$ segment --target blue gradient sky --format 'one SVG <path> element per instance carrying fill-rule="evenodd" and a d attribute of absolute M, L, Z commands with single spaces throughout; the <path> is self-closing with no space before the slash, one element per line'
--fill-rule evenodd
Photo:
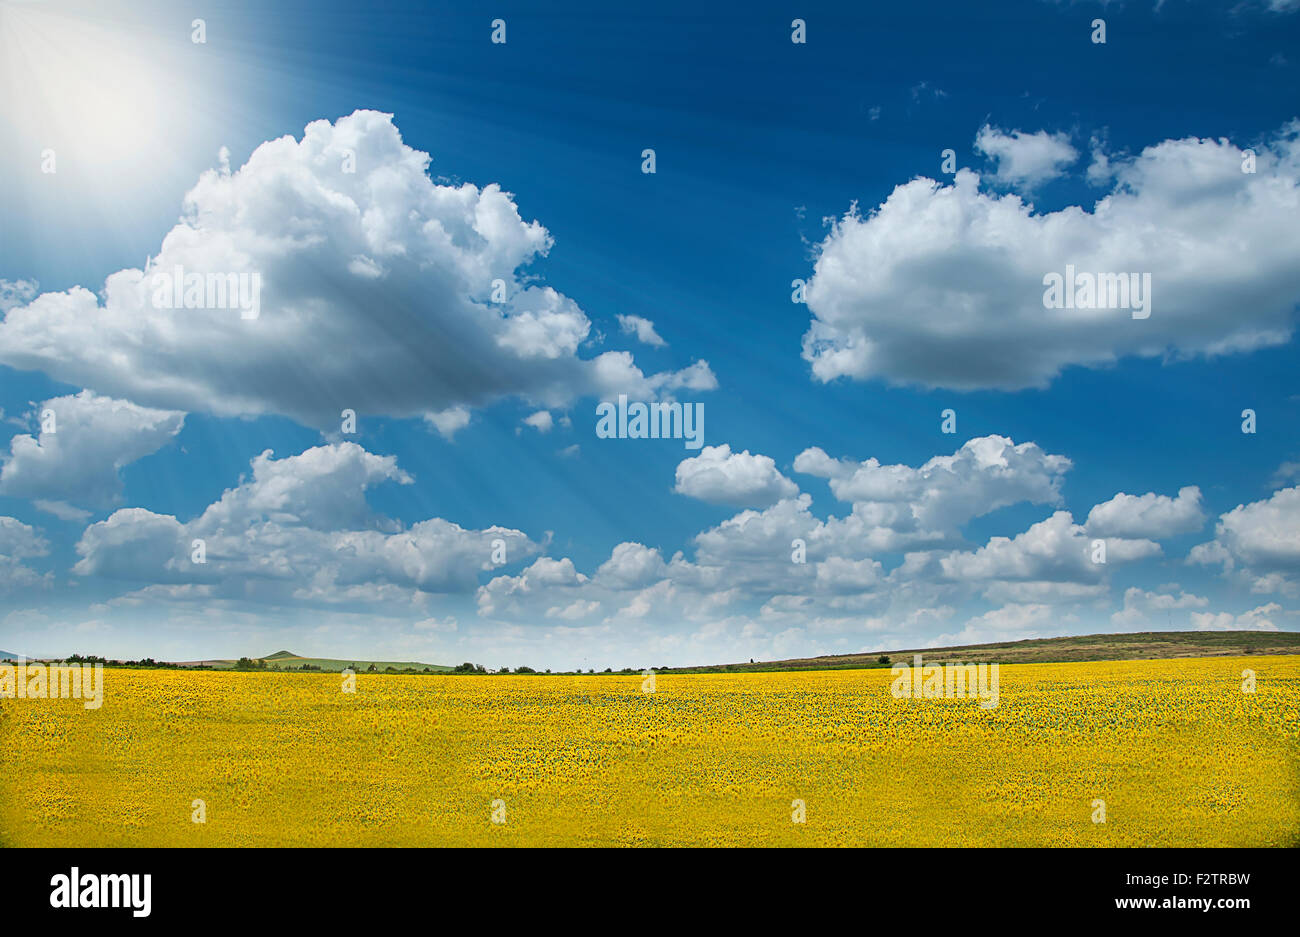
<path fill-rule="evenodd" d="M 390 115 L 406 146 L 429 154 L 436 183 L 500 184 L 525 220 L 543 224 L 554 245 L 522 271 L 574 301 L 592 325 L 579 357 L 626 348 L 647 375 L 707 361 L 717 388 L 676 394 L 706 404 L 706 444 L 762 455 L 811 498 L 814 518 L 849 515 L 822 478 L 794 468 L 797 455 L 816 446 L 833 458 L 917 467 L 978 437 L 1001 436 L 1071 460 L 1055 504 L 1020 501 L 955 523 L 956 540 L 935 549 L 971 553 L 1066 509 L 1076 523 L 1117 494 L 1174 496 L 1187 485 L 1200 488 L 1202 524 L 1154 536 L 1160 554 L 1117 565 L 1083 598 L 1058 574 L 1028 598 L 941 576 L 822 595 L 781 588 L 811 604 L 778 613 L 743 547 L 706 587 L 668 574 L 594 592 L 597 571 L 621 542 L 697 560 L 695 536 L 762 502 L 697 498 L 673 490 L 678 463 L 695 454 L 675 441 L 601 440 L 594 435 L 594 394 L 575 390 L 545 434 L 520 422 L 543 405 L 511 394 L 473 410 L 468 425 L 447 439 L 422 419 L 362 412 L 358 434 L 340 439 L 282 413 L 228 415 L 191 404 L 175 437 L 118 468 L 122 492 L 112 503 L 87 504 L 77 485 L 36 498 L 0 483 L 0 514 L 32 529 L 45 549 L 0 548 L 0 648 L 34 655 L 79 652 L 186 659 L 265 653 L 284 645 L 300 653 L 551 667 L 669 665 L 1067 633 L 1222 626 L 1295 628 L 1300 553 L 1289 502 L 1263 520 L 1277 532 L 1276 550 L 1241 546 L 1231 563 L 1188 563 L 1189 550 L 1216 539 L 1217 518 L 1296 483 L 1280 466 L 1300 460 L 1294 340 L 1219 354 L 1178 348 L 1098 366 L 1070 364 L 1039 388 L 929 387 L 887 375 L 819 380 L 801 349 L 811 310 L 790 300 L 792 278 L 811 278 L 823 243 L 855 202 L 864 216 L 917 176 L 950 185 L 939 154 L 949 147 L 992 197 L 1016 191 L 1040 214 L 1092 206 L 1116 184 L 1092 185 L 1084 175 L 1096 144 L 1117 159 L 1190 137 L 1264 148 L 1295 118 L 1300 16 L 1295 4 L 1005 2 L 992 8 L 950 3 L 655 3 L 598 4 L 302 3 L 207 5 L 205 45 L 191 43 L 191 14 L 161 5 L 0 4 L 5 41 L 60 43 L 68 19 L 94 30 L 76 41 L 109 57 L 100 74 L 112 129 L 84 133 L 50 122 L 76 89 L 50 83 L 51 65 L 9 63 L 21 79 L 0 129 L 0 280 L 39 282 L 35 295 L 103 286 L 106 276 L 157 255 L 186 194 L 225 146 L 236 172 L 260 144 L 369 108 Z M 347 440 L 394 461 L 413 483 L 376 482 L 364 498 L 391 532 L 437 517 L 474 531 L 500 526 L 523 532 L 536 549 L 453 589 L 423 588 L 380 575 L 363 581 L 401 593 L 317 599 L 244 590 L 242 572 L 202 595 L 161 594 L 176 578 L 77 571 L 88 527 L 132 507 L 188 523 L 251 475 L 250 461 L 269 448 L 279 460 Z M 54 379 L 40 362 L 7 349 L 0 332 L 0 460 L 14 461 L 14 437 L 37 434 L 42 402 L 87 390 L 125 401 L 120 385 Z M 1044 182 L 1000 184 L 975 139 L 984 126 L 1065 137 L 1079 159 Z M 486 612 L 480 588 L 500 576 L 524 578 L 537 557 L 566 558 L 586 578 L 561 599 L 524 588 L 517 609 Z M 160 99 L 146 131 L 133 102 L 113 99 L 114 69 L 138 69 Z M 1273 324 L 1292 320 L 1298 295 L 1287 275 L 1267 287 Z M 667 345 L 654 348 L 620 331 L 618 315 L 649 319 Z M 1172 598 L 1118 621 L 1129 588 Z M 850 556 L 895 571 L 907 549 L 882 548 Z M 59 173 L 40 173 L 46 139 L 58 139 Z M 571 600 L 600 606 L 582 619 L 560 616 Z M 1225 335 L 1257 310 L 1223 310 Z M 1248 275 L 1225 248 L 1222 281 Z M 808 43 L 790 43 L 792 17 L 807 20 Z M 508 22 L 507 44 L 488 42 L 494 17 Z M 957 434 L 940 433 L 940 410 L 957 411 Z M 1258 412 L 1258 433 L 1239 432 L 1245 407 Z M 1106 18 L 1107 43 L 1089 40 L 1094 16 Z M 640 172 L 644 147 L 656 149 L 657 173 Z M 47 99 L 36 118 L 16 97 Z M 35 501 L 76 506 L 61 519 Z M 714 608 L 702 597 L 737 591 Z M 953 250 L 953 277 L 969 254 Z"/>

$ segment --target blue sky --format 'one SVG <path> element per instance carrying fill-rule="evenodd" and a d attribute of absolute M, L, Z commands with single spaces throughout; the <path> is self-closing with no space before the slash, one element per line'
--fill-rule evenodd
<path fill-rule="evenodd" d="M 503 4 L 470 12 L 463 4 L 217 4 L 197 13 L 155 4 L 0 3 L 6 75 L 0 163 L 0 648 L 27 653 L 205 658 L 273 651 L 555 667 L 656 666 L 1104 631 L 1226 627 L 1296 629 L 1300 536 L 1294 322 L 1300 287 L 1299 7 L 1293 3 L 1056 3 L 1026 0 L 983 9 L 960 3 L 854 4 Z M 1101 273 L 1151 273 L 1151 315 L 1044 309 L 1042 276 L 1069 265 Z M 597 438 L 595 405 L 615 397 L 703 405 L 705 442 Z M 148 286 L 177 263 L 198 274 L 258 274 L 263 292 L 255 321 L 230 308 L 158 309 Z M 807 303 L 791 302 L 792 280 L 807 280 Z M 342 432 L 341 409 L 357 410 L 356 433 Z M 791 42 L 793 19 L 806 21 L 806 43 Z M 494 18 L 506 21 L 506 43 L 491 42 Z"/>

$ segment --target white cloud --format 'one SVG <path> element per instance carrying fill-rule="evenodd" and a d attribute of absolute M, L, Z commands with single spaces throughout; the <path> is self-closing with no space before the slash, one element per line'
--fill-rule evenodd
<path fill-rule="evenodd" d="M 1243 174 L 1241 150 L 1225 140 L 1169 139 L 1133 157 L 1116 158 L 1116 187 L 1089 211 L 1075 206 L 1037 214 L 1016 195 L 982 192 L 978 175 L 962 169 L 951 186 L 920 178 L 898 186 L 879 208 L 864 217 L 855 208 L 837 222 L 821 246 L 805 296 L 813 318 L 802 352 L 820 382 L 841 377 L 956 389 L 1045 387 L 1068 366 L 1102 367 L 1128 355 L 1172 359 L 1240 353 L 1289 341 L 1300 290 L 1300 122 L 1293 122 L 1257 149 L 1257 173 Z M 1044 309 L 1044 276 L 1069 264 L 1081 272 L 1151 273 L 1150 318 L 1134 320 L 1127 309 Z"/>
<path fill-rule="evenodd" d="M 67 519 L 76 515 L 66 507 L 68 502 L 97 508 L 108 507 L 121 500 L 122 491 L 121 468 L 162 448 L 180 431 L 184 422 L 184 413 L 146 408 L 84 391 L 79 394 L 50 399 L 41 404 L 35 415 L 42 426 L 38 436 L 22 434 L 12 437 L 9 454 L 0 458 L 0 494 L 39 500 L 46 506 L 42 508 Z M 52 414 L 54 432 L 47 432 L 44 422 L 46 412 Z"/>
<path fill-rule="evenodd" d="M 971 618 L 961 631 L 940 635 L 928 643 L 934 647 L 967 645 L 1032 639 L 1065 633 L 1070 620 L 1063 618 L 1058 610 L 1049 605 L 1013 603 Z"/>
<path fill-rule="evenodd" d="M 657 334 L 653 322 L 641 316 L 619 314 L 617 318 L 621 331 L 625 334 L 634 334 L 640 342 L 655 347 L 663 347 L 668 344 Z"/>
<path fill-rule="evenodd" d="M 995 182 L 1003 185 L 1018 186 L 1030 190 L 1063 174 L 1066 168 L 1078 160 L 1078 153 L 1069 141 L 1069 135 L 1062 133 L 1050 134 L 1045 131 L 1026 133 L 1016 130 L 1008 134 L 997 128 L 986 124 L 977 132 L 974 148 L 996 162 Z"/>
<path fill-rule="evenodd" d="M 1106 563 L 1094 563 L 1092 538 L 1083 527 L 1074 523 L 1069 512 L 1059 511 L 1013 538 L 994 537 L 984 546 L 971 553 L 954 552 L 938 561 L 945 575 L 958 580 L 1009 580 L 1086 583 L 1100 579 L 1110 564 L 1128 562 L 1159 555 L 1162 548 L 1151 540 L 1114 538 L 1106 540 Z"/>
<path fill-rule="evenodd" d="M 61 520 L 70 521 L 83 521 L 92 516 L 93 512 L 77 508 L 65 502 L 40 499 L 35 499 L 32 504 L 39 510 L 53 515 Z"/>
<path fill-rule="evenodd" d="M 1169 627 L 1175 624 L 1172 612 L 1195 608 L 1206 608 L 1209 603 L 1209 599 L 1183 591 L 1178 593 L 1149 591 L 1130 586 L 1124 593 L 1123 608 L 1111 615 L 1111 621 L 1116 627 L 1131 630 L 1139 630 L 1152 625 Z M 1176 624 L 1182 625 L 1184 621 L 1181 613 Z"/>
<path fill-rule="evenodd" d="M 38 282 L 31 280 L 24 280 L 10 281 L 0 277 L 0 314 L 16 306 L 26 305 L 35 297 L 39 288 Z"/>
<path fill-rule="evenodd" d="M 543 406 L 562 406 L 578 396 L 626 393 L 640 400 L 681 386 L 703 391 L 717 384 L 705 361 L 681 371 L 644 375 L 628 352 L 611 351 L 583 359 L 577 352 L 590 333 L 590 321 L 572 300 L 524 273 L 523 268 L 549 251 L 553 241 L 541 223 L 523 221 L 511 196 L 496 185 L 437 185 L 426 175 L 430 156 L 404 145 L 390 115 L 360 110 L 335 122 L 311 122 L 300 142 L 289 135 L 260 145 L 242 168 L 208 170 L 186 196 L 184 218 L 167 235 L 146 271 L 127 269 L 107 277 L 102 306 L 94 293 L 80 287 L 42 295 L 8 310 L 0 327 L 0 363 L 154 407 L 226 415 L 282 414 L 323 430 L 335 427 L 341 410 L 398 417 L 426 417 L 446 435 L 465 424 L 467 410 L 504 397 L 523 397 Z M 236 308 L 155 308 L 155 275 L 172 275 L 179 265 L 185 274 L 260 275 L 260 316 L 246 321 Z M 506 302 L 491 302 L 494 280 L 506 283 Z M 356 172 L 343 170 L 353 154 Z"/>
<path fill-rule="evenodd" d="M 1293 591 L 1296 585 L 1296 577 L 1300 570 L 1300 486 L 1277 490 L 1268 499 L 1238 506 L 1218 518 L 1214 539 L 1193 548 L 1188 558 L 1191 563 L 1222 565 L 1225 571 L 1238 570 L 1256 592 Z"/>
<path fill-rule="evenodd" d="M 153 583 L 156 589 L 181 586 L 187 591 L 162 593 L 173 597 L 250 599 L 270 603 L 421 604 L 429 593 L 470 593 L 477 587 L 479 573 L 491 567 L 492 541 L 505 540 L 508 556 L 518 558 L 536 554 L 541 548 L 520 532 L 500 526 L 473 531 L 436 517 L 406 527 L 371 511 L 364 496 L 367 489 L 384 482 L 408 484 L 412 481 L 391 456 L 374 455 L 352 442 L 317 447 L 278 461 L 269 450 L 252 461 L 252 478 L 229 490 L 190 523 L 137 508 L 122 509 L 86 529 L 77 547 L 76 573 Z M 206 564 L 191 562 L 194 539 L 205 541 Z"/>
<path fill-rule="evenodd" d="M 704 447 L 698 455 L 684 460 L 676 467 L 676 492 L 708 502 L 728 505 L 765 507 L 798 494 L 798 487 L 778 470 L 770 457 L 745 451 L 733 453 L 727 444 Z"/>
<path fill-rule="evenodd" d="M 1275 472 L 1270 481 L 1270 486 L 1276 488 L 1287 486 L 1300 480 L 1300 462 L 1288 461 L 1282 463 Z"/>
<path fill-rule="evenodd" d="M 1016 445 L 1011 439 L 995 435 L 970 439 L 951 455 L 933 457 L 918 468 L 902 465 L 883 465 L 874 458 L 861 462 L 831 459 L 819 447 L 806 450 L 795 459 L 794 470 L 829 479 L 830 490 L 839 500 L 852 503 L 860 520 L 904 534 L 914 534 L 913 544 L 950 539 L 970 519 L 1019 502 L 1057 504 L 1061 500 L 1060 483 L 1072 464 L 1065 456 L 1047 454 L 1033 442 Z"/>
<path fill-rule="evenodd" d="M 43 576 L 24 564 L 22 560 L 49 555 L 49 544 L 37 529 L 10 516 L 0 516 L 0 592 L 23 586 L 48 585 L 51 580 L 49 574 Z"/>
<path fill-rule="evenodd" d="M 1269 603 L 1236 616 L 1230 613 L 1192 613 L 1191 618 L 1195 630 L 1243 630 L 1276 631 L 1280 630 L 1273 620 L 1285 610 L 1278 603 Z"/>
<path fill-rule="evenodd" d="M 545 409 L 534 413 L 524 418 L 522 422 L 527 425 L 535 429 L 540 433 L 549 433 L 553 427 L 554 421 L 551 413 Z"/>
<path fill-rule="evenodd" d="M 1139 496 L 1119 492 L 1111 499 L 1092 508 L 1085 523 L 1089 536 L 1162 539 L 1176 535 L 1199 531 L 1204 525 L 1206 517 L 1202 509 L 1200 488 L 1188 486 L 1179 490 L 1176 498 L 1150 493 Z"/>
<path fill-rule="evenodd" d="M 461 406 L 455 406 L 439 411 L 426 413 L 423 418 L 437 430 L 439 434 L 449 439 L 454 438 L 455 433 L 467 426 L 470 422 L 471 414 L 468 408 Z"/>

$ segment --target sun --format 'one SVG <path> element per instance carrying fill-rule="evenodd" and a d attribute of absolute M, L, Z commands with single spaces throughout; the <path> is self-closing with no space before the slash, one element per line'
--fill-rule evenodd
<path fill-rule="evenodd" d="M 92 20 L 67 14 L 43 3 L 0 1 L 0 61 L 4 70 L 3 115 L 16 139 L 29 146 L 52 150 L 61 161 L 108 171 L 117 170 L 147 154 L 147 146 L 163 144 L 170 103 L 175 100 L 177 74 L 154 40 L 104 26 Z"/>

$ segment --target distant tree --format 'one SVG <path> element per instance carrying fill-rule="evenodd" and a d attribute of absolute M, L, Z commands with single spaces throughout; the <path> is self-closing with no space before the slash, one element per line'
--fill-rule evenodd
<path fill-rule="evenodd" d="M 533 668 L 526 666 L 520 666 L 515 669 L 515 674 L 535 674 L 536 672 Z"/>
<path fill-rule="evenodd" d="M 878 659 L 878 663 L 885 665 L 890 665 L 891 661 L 888 655 L 881 655 Z"/>
<path fill-rule="evenodd" d="M 512 672 L 508 666 L 500 669 L 499 673 L 504 674 L 508 674 Z"/>

